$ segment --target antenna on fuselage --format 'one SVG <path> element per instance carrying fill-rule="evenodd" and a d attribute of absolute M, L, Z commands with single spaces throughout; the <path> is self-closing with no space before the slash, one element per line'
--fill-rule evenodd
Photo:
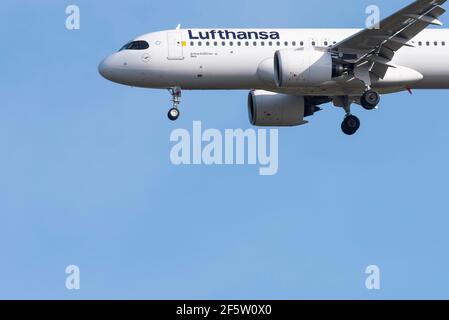
<path fill-rule="evenodd" d="M 181 24 L 178 24 L 176 28 L 176 30 L 180 30 L 181 28 Z"/>

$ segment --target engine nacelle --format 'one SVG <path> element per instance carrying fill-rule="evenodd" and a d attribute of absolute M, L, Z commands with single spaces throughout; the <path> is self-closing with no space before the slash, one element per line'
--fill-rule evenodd
<path fill-rule="evenodd" d="M 305 124 L 304 118 L 306 109 L 305 106 L 306 104 L 303 96 L 283 94 L 259 90 L 249 92 L 248 103 L 248 111 L 251 124 L 258 126 L 296 126 Z M 307 110 L 308 116 L 315 111 Z"/>
<path fill-rule="evenodd" d="M 278 87 L 296 87 L 320 84 L 342 75 L 345 70 L 344 66 L 334 62 L 330 53 L 326 51 L 320 51 L 312 49 L 307 49 L 301 48 L 299 49 L 290 49 L 280 50 L 275 53 L 274 62 L 274 66 L 275 82 Z"/>

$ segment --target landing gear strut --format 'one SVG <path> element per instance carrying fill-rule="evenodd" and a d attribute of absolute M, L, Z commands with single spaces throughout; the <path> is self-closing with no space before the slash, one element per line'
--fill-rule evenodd
<path fill-rule="evenodd" d="M 169 120 L 174 121 L 175 121 L 179 118 L 180 114 L 179 108 L 181 95 L 182 95 L 182 91 L 180 87 L 173 87 L 175 88 L 170 88 L 169 91 L 172 97 L 172 101 L 173 105 L 171 109 L 169 110 L 168 115 Z"/>

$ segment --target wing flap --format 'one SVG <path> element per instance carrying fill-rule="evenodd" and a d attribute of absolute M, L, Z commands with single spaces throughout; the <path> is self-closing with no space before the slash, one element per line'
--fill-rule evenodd
<path fill-rule="evenodd" d="M 380 78 L 384 78 L 389 68 L 389 66 L 387 65 L 376 63 L 374 63 L 370 71 L 376 76 Z"/>

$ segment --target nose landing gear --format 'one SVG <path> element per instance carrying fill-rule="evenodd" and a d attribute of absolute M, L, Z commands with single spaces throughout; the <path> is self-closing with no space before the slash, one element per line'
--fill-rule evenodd
<path fill-rule="evenodd" d="M 169 120 L 174 121 L 175 121 L 179 118 L 180 114 L 179 108 L 181 95 L 182 95 L 182 91 L 180 87 L 175 87 L 168 89 L 172 97 L 172 101 L 173 105 L 171 109 L 169 110 L 168 115 Z"/>
<path fill-rule="evenodd" d="M 179 110 L 177 108 L 173 108 L 169 110 L 168 115 L 169 120 L 174 121 L 175 121 L 179 118 L 180 114 Z"/>

